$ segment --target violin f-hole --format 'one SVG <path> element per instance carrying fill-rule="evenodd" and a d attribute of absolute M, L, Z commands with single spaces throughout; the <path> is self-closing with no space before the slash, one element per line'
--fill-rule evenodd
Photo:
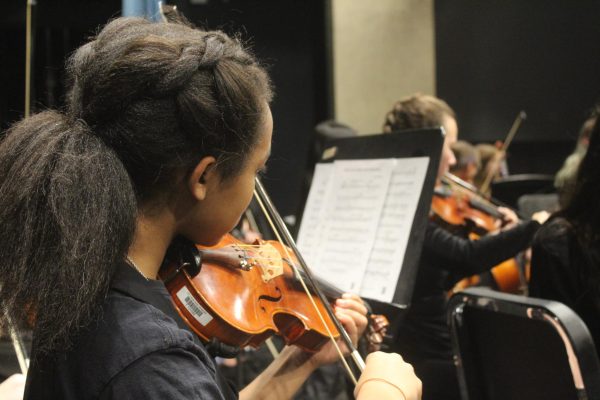
<path fill-rule="evenodd" d="M 266 295 L 262 295 L 258 297 L 259 305 L 262 299 L 263 300 L 273 302 L 279 302 L 282 298 L 283 297 L 282 292 L 278 287 L 273 288 L 280 295 L 277 297 Z M 261 305 L 261 309 L 265 312 L 266 312 L 266 308 L 265 307 Z"/>

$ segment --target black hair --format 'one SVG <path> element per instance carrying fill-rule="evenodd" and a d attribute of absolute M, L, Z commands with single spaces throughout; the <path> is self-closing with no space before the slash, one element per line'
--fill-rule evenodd
<path fill-rule="evenodd" d="M 34 320 L 37 352 L 44 353 L 68 346 L 75 332 L 97 317 L 115 268 L 123 260 L 132 241 L 137 213 L 164 200 L 179 179 L 191 170 L 203 156 L 215 156 L 222 181 L 239 173 L 257 139 L 258 131 L 272 93 L 268 74 L 238 40 L 218 31 L 200 31 L 184 24 L 154 23 L 138 18 L 120 18 L 109 23 L 89 42 L 77 50 L 66 64 L 70 88 L 65 112 L 46 111 L 21 121 L 10 128 L 0 146 L 0 302 L 17 321 Z"/>

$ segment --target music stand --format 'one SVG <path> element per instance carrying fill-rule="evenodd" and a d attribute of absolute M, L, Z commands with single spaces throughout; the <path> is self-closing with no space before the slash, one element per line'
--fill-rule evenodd
<path fill-rule="evenodd" d="M 444 134 L 441 128 L 409 130 L 388 134 L 378 134 L 329 140 L 326 145 L 322 162 L 331 162 L 338 160 L 375 159 L 421 157 L 429 157 L 429 162 L 422 190 L 414 218 L 400 274 L 391 305 L 397 308 L 405 309 L 409 306 L 413 291 L 432 198 L 444 139 Z M 372 305 L 379 303 L 378 309 L 386 308 L 384 303 L 371 300 Z"/>

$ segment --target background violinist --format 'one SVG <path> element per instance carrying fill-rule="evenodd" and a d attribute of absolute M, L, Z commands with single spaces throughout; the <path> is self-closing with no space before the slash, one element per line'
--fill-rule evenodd
<path fill-rule="evenodd" d="M 423 399 L 460 399 L 455 368 L 453 363 L 449 329 L 446 322 L 447 292 L 459 279 L 488 270 L 498 263 L 511 257 L 528 246 L 533 235 L 540 225 L 537 221 L 519 222 L 514 212 L 500 207 L 500 212 L 504 215 L 506 228 L 496 234 L 484 236 L 479 240 L 470 240 L 451 233 L 432 221 L 428 223 L 411 304 L 398 329 L 393 348 L 401 353 L 415 368 L 417 374 L 423 381 Z M 385 117 L 383 132 L 399 134 L 405 129 L 429 128 L 442 126 L 445 131 L 445 138 L 438 171 L 438 185 L 441 178 L 456 161 L 451 146 L 457 141 L 458 131 L 455 113 L 446 102 L 433 96 L 421 94 L 414 94 L 395 103 Z"/>

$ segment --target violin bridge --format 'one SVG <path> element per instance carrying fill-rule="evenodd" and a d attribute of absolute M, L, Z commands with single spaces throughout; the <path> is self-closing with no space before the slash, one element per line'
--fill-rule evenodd
<path fill-rule="evenodd" d="M 279 252 L 273 245 L 267 243 L 261 245 L 253 256 L 258 259 L 257 265 L 260 267 L 261 272 L 261 276 L 264 282 L 267 282 L 272 279 L 283 274 L 284 271 L 283 266 L 283 261 Z"/>

